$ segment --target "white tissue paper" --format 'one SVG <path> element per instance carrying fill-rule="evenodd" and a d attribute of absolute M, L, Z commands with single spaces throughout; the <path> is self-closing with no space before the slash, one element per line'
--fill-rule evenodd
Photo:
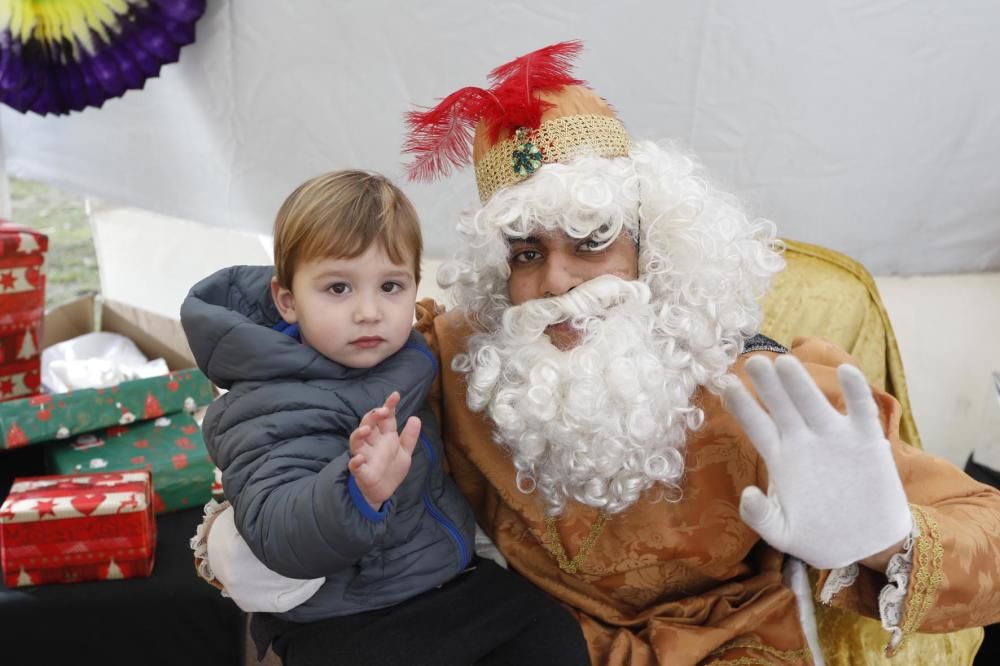
<path fill-rule="evenodd" d="M 165 374 L 170 372 L 164 359 L 148 360 L 131 340 L 119 334 L 107 332 L 93 332 L 50 346 L 42 351 L 42 383 L 47 392 L 56 393 L 89 388 L 106 388 L 127 380 L 151 377 Z"/>

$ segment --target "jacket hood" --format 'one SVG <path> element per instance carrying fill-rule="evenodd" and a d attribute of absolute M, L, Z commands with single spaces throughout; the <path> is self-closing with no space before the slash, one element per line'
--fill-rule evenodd
<path fill-rule="evenodd" d="M 181 308 L 181 321 L 198 366 L 214 384 L 227 390 L 236 380 L 265 381 L 283 378 L 318 379 L 348 378 L 364 373 L 365 369 L 349 369 L 328 359 L 310 347 L 273 327 L 282 320 L 272 300 L 270 286 L 273 270 L 271 266 L 234 266 L 219 271 L 198 282 L 190 291 Z"/>

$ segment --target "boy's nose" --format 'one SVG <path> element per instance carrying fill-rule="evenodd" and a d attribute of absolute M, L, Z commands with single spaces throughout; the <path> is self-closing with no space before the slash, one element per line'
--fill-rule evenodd
<path fill-rule="evenodd" d="M 358 305 L 355 311 L 354 318 L 356 324 L 376 322 L 380 320 L 381 316 L 379 309 L 373 299 L 363 299 Z"/>

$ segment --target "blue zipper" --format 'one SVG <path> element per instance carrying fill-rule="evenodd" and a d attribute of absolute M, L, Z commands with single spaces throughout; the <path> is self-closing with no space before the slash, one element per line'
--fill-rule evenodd
<path fill-rule="evenodd" d="M 422 497 L 426 509 L 437 522 L 442 525 L 457 546 L 460 554 L 460 564 L 458 569 L 459 573 L 467 567 L 470 560 L 468 549 L 454 524 L 442 513 L 436 508 L 430 498 L 429 493 L 425 490 Z M 420 434 L 419 438 L 430 460 L 432 471 L 436 466 L 436 457 L 432 446 L 424 436 Z M 430 472 L 427 477 L 428 488 L 432 479 Z"/>

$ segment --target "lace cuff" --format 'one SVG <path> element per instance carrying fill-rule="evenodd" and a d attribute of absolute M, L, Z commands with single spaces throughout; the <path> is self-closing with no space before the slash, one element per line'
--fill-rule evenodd
<path fill-rule="evenodd" d="M 859 574 L 859 566 L 856 562 L 847 566 L 831 570 L 829 575 L 823 586 L 820 595 L 820 601 L 827 605 L 831 604 L 834 597 L 842 590 L 853 585 L 856 581 Z"/>
<path fill-rule="evenodd" d="M 213 523 L 218 515 L 231 505 L 228 501 L 219 502 L 213 499 L 204 505 L 204 516 L 202 521 L 197 527 L 195 535 L 191 538 L 189 544 L 194 553 L 196 566 L 199 576 L 222 591 L 223 596 L 228 596 L 225 590 L 215 577 L 212 571 L 208 556 L 208 544 L 207 537 Z"/>
<path fill-rule="evenodd" d="M 914 546 L 921 533 L 916 521 L 912 521 L 910 533 L 904 541 L 902 551 L 893 555 L 890 559 L 886 571 L 887 583 L 879 593 L 878 604 L 881 626 L 890 633 L 890 641 L 886 648 L 886 653 L 891 656 L 900 647 L 904 634 L 902 624 L 911 574 L 913 570 Z M 821 603 L 829 604 L 840 591 L 855 584 L 860 572 L 859 565 L 855 563 L 845 567 L 832 570 L 824 584 L 820 594 Z"/>
<path fill-rule="evenodd" d="M 914 520 L 910 533 L 904 541 L 903 551 L 895 554 L 891 557 L 886 570 L 887 584 L 880 592 L 878 601 L 879 611 L 882 627 L 891 633 L 890 641 L 885 651 L 889 656 L 897 650 L 904 636 L 902 622 L 909 583 L 913 568 L 914 546 L 916 538 L 920 536 L 920 530 Z"/>

